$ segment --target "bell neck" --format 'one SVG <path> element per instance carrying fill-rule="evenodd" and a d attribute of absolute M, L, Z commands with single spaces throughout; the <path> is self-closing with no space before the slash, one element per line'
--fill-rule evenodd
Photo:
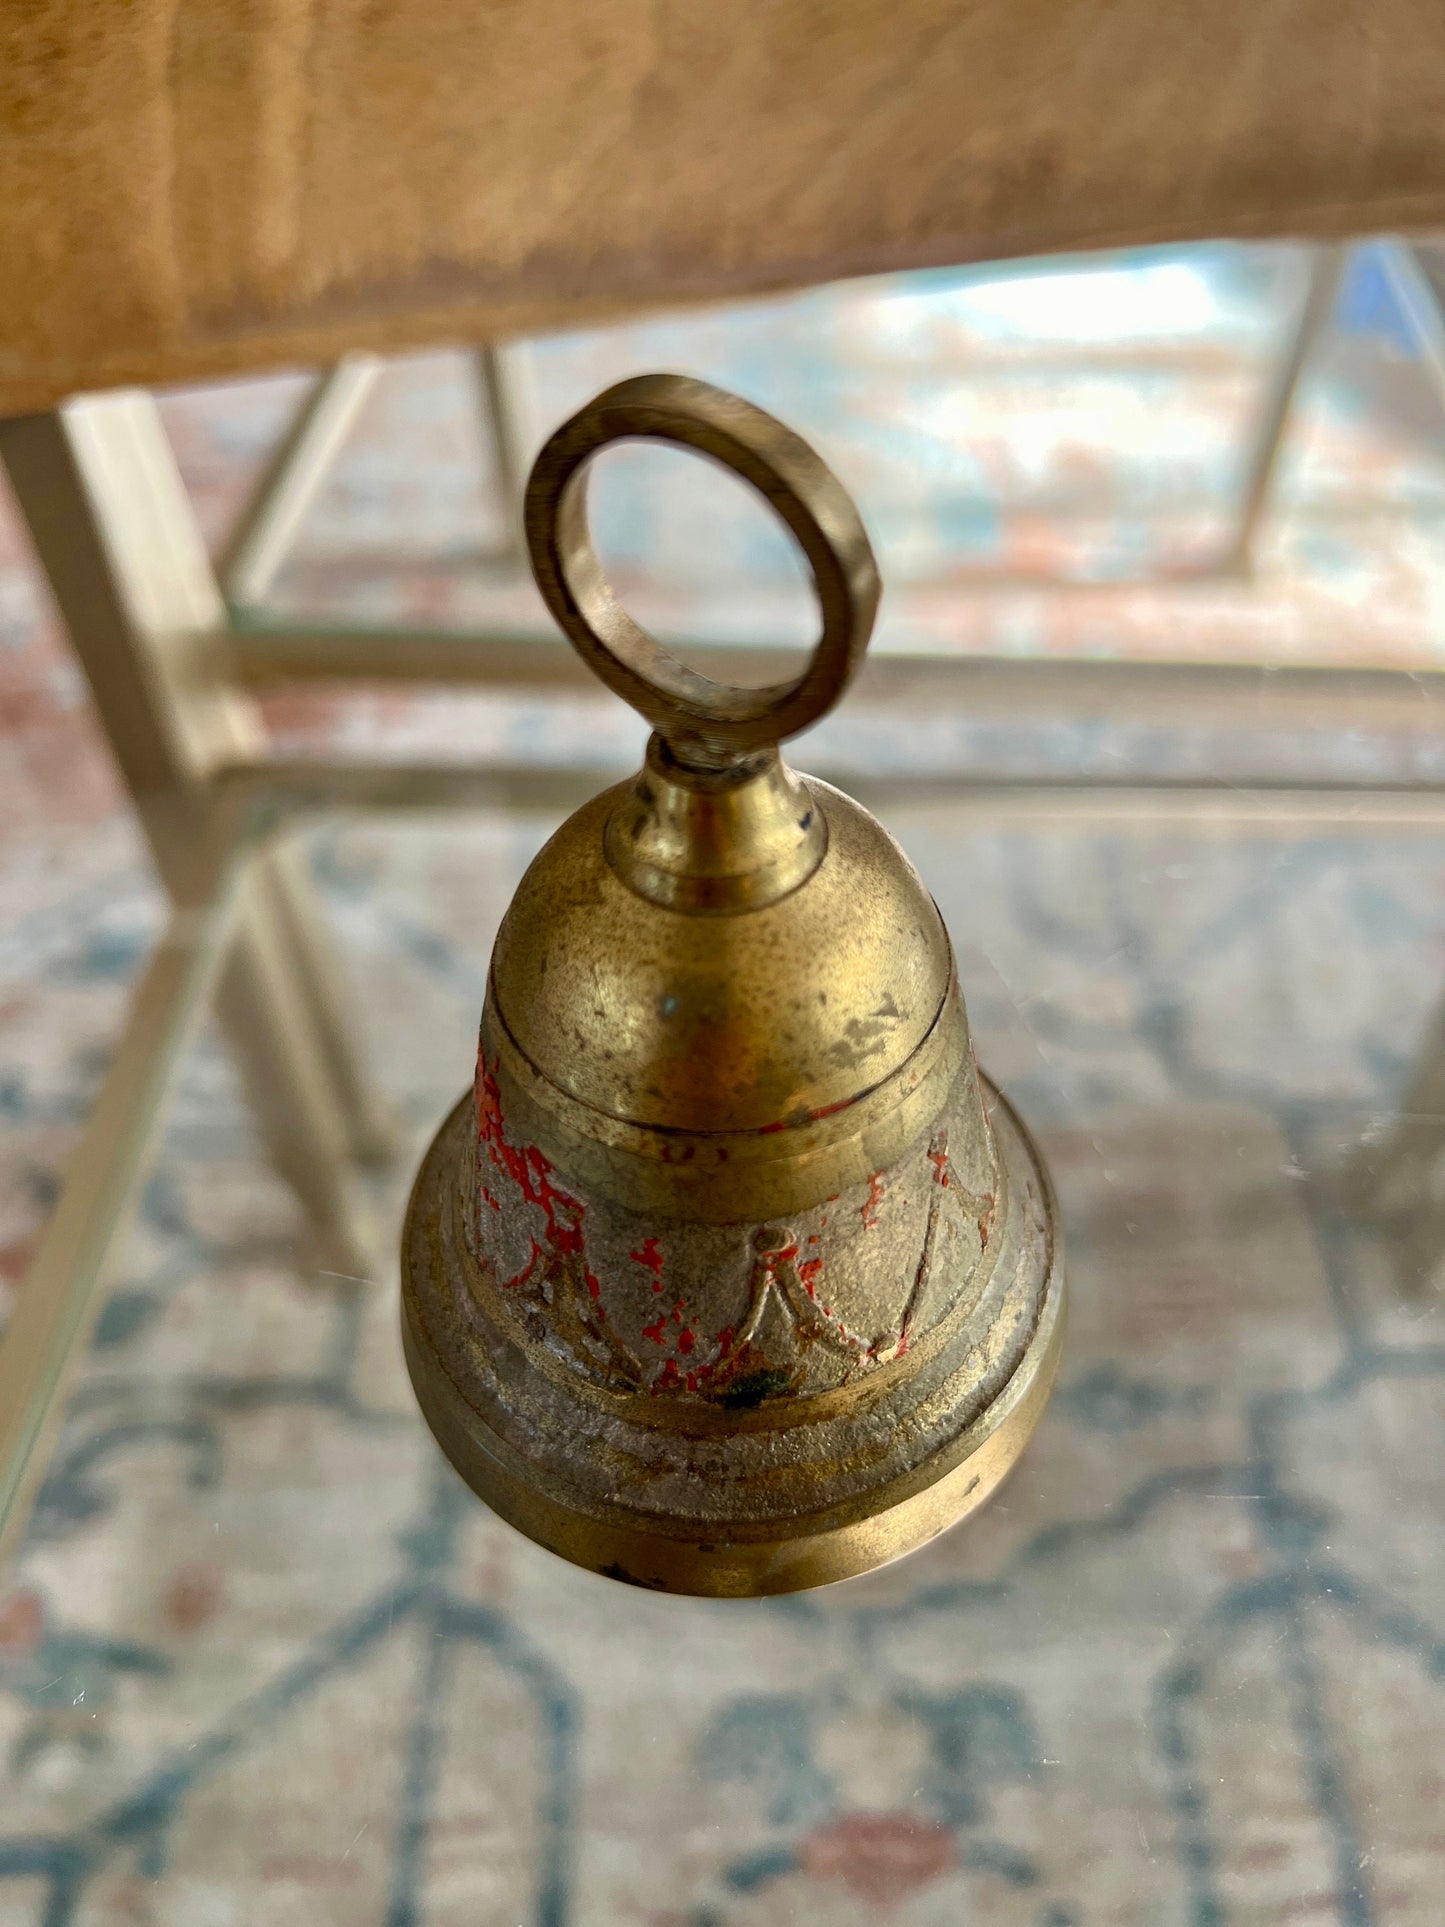
<path fill-rule="evenodd" d="M 728 914 L 761 908 L 791 893 L 814 873 L 827 851 L 827 823 L 811 789 L 784 762 L 774 746 L 712 769 L 682 763 L 659 734 L 652 734 L 642 772 L 616 801 L 604 831 L 604 851 L 614 871 L 639 895 L 666 908 L 698 914 Z"/>

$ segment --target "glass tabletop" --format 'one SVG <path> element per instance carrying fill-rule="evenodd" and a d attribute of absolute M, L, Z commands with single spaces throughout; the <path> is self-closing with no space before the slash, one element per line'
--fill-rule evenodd
<path fill-rule="evenodd" d="M 491 936 L 513 884 L 551 824 L 522 817 L 330 823 L 307 852 L 355 980 L 377 1073 L 405 1122 L 405 1148 L 375 1196 L 375 1265 L 364 1279 L 331 1275 L 308 1258 L 291 1199 L 265 1166 L 219 1040 L 202 1037 L 177 1083 L 164 1150 L 68 1412 L 26 1543 L 0 1582 L 0 1922 L 73 1924 L 763 1927 L 781 1923 L 1149 1927 L 1280 1921 L 1435 1923 L 1445 1870 L 1445 1321 L 1440 1292 L 1445 1227 L 1445 832 L 1381 820 L 1343 826 L 1036 806 L 1002 814 L 944 799 L 885 808 L 953 932 L 980 1056 L 1037 1132 L 1060 1191 L 1072 1297 L 1065 1365 L 1050 1411 L 1013 1477 L 985 1512 L 899 1565 L 828 1590 L 765 1602 L 701 1602 L 634 1592 L 565 1565 L 499 1524 L 447 1470 L 413 1406 L 398 1343 L 395 1245 L 409 1170 L 468 1076 Z M 89 911 L 55 915 L 48 995 L 65 1003 L 75 1049 L 102 1049 L 115 1018 L 106 958 L 150 913 L 104 899 L 100 856 Z"/>
<path fill-rule="evenodd" d="M 1308 250 L 1281 245 L 1201 245 L 868 278 L 761 301 L 696 308 L 507 346 L 508 410 L 523 469 L 554 426 L 609 383 L 650 370 L 682 369 L 754 400 L 817 444 L 862 508 L 887 588 L 874 650 L 989 656 L 1440 670 L 1445 582 L 1439 559 L 1445 491 L 1438 354 L 1423 349 L 1390 287 L 1385 243 L 1354 247 L 1328 325 L 1313 339 L 1273 457 L 1258 443 L 1298 318 Z M 515 552 L 469 356 L 437 351 L 391 361 L 351 430 L 266 594 L 243 608 L 247 627 L 553 634 L 527 571 Z M 632 445 L 603 455 L 591 506 L 609 577 L 637 618 L 665 637 L 805 645 L 813 626 L 798 557 L 744 489 L 679 452 Z M 169 394 L 161 405 L 204 529 L 223 543 L 307 383 L 295 375 Z M 1260 525 L 1243 530 L 1254 465 L 1264 459 L 1269 481 Z"/>

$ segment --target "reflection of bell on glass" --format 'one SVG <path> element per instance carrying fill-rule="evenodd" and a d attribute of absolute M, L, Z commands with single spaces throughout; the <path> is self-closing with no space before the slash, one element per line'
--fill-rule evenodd
<path fill-rule="evenodd" d="M 1051 1187 L 1020 1121 L 976 1069 L 948 937 L 932 899 L 895 843 L 857 803 L 785 766 L 776 746 L 827 710 L 863 656 L 879 596 L 874 560 L 851 500 L 811 450 L 769 416 L 698 381 L 653 375 L 613 387 L 558 431 L 536 461 L 525 516 L 534 570 L 549 608 L 596 673 L 653 725 L 644 771 L 586 805 L 557 831 L 526 873 L 497 935 L 472 1092 L 441 1128 L 418 1175 L 403 1239 L 404 1343 L 420 1406 L 446 1454 L 477 1493 L 523 1532 L 579 1564 L 650 1588 L 746 1596 L 811 1586 L 864 1571 L 921 1544 L 984 1501 L 1016 1460 L 1040 1416 L 1057 1366 L 1063 1298 Z M 677 443 L 713 456 L 760 490 L 799 541 L 815 578 L 823 636 L 798 682 L 769 689 L 724 688 L 688 671 L 636 627 L 611 595 L 588 537 L 585 465 L 602 446 L 633 437 Z"/>

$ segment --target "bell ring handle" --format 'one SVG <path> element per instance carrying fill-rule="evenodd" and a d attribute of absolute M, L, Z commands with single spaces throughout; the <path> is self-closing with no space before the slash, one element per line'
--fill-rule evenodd
<path fill-rule="evenodd" d="M 881 592 L 876 563 L 858 511 L 838 479 L 802 439 L 758 407 L 702 381 L 671 373 L 626 379 L 598 396 L 552 434 L 535 461 L 525 492 L 524 525 L 534 576 L 551 614 L 601 681 L 643 715 L 682 762 L 725 765 L 793 736 L 820 718 L 839 697 L 865 654 Z M 602 448 L 635 439 L 658 441 L 698 451 L 734 472 L 759 492 L 789 528 L 809 563 L 821 616 L 821 635 L 797 679 L 758 689 L 718 683 L 685 666 L 635 623 L 612 593 L 593 545 L 587 515 L 588 464 Z"/>

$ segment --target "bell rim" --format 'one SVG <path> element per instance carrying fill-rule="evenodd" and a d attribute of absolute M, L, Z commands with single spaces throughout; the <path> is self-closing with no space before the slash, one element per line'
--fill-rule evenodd
<path fill-rule="evenodd" d="M 1065 1285 L 1057 1200 L 1047 1167 L 1013 1106 L 981 1070 L 978 1077 L 988 1108 L 1006 1114 L 1013 1156 L 1023 1156 L 1030 1169 L 1008 1174 L 1022 1192 L 1029 1177 L 1037 1187 L 1047 1230 L 1037 1286 L 1039 1313 L 1031 1338 L 1007 1381 L 980 1413 L 906 1474 L 896 1474 L 879 1484 L 902 1489 L 899 1498 L 857 1517 L 831 1523 L 828 1513 L 733 1523 L 709 1540 L 676 1519 L 649 1519 L 631 1506 L 585 1509 L 520 1477 L 486 1442 L 490 1429 L 450 1377 L 444 1361 L 414 1320 L 407 1278 L 417 1258 L 421 1200 L 435 1196 L 441 1158 L 450 1155 L 456 1110 L 443 1122 L 418 1170 L 403 1240 L 402 1338 L 407 1367 L 419 1406 L 440 1449 L 476 1496 L 505 1522 L 569 1563 L 646 1589 L 707 1597 L 756 1597 L 831 1584 L 879 1568 L 921 1547 L 981 1507 L 1013 1469 L 1042 1417 L 1057 1373 L 1065 1324 Z"/>

